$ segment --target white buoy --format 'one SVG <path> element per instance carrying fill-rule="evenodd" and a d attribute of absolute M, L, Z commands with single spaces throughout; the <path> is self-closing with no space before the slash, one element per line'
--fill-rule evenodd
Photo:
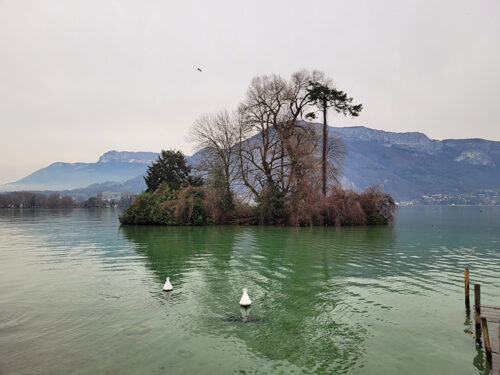
<path fill-rule="evenodd" d="M 247 307 L 251 305 L 251 301 L 247 293 L 247 289 L 245 287 L 243 290 L 243 294 L 240 300 L 240 306 L 245 307 Z"/>
<path fill-rule="evenodd" d="M 163 291 L 172 291 L 173 289 L 173 288 L 169 280 L 169 276 L 168 278 L 167 276 L 166 281 L 163 287 Z"/>

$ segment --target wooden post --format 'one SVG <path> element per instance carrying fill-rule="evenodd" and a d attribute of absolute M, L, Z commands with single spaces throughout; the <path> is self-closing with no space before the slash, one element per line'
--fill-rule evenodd
<path fill-rule="evenodd" d="M 480 284 L 474 284 L 474 289 L 475 307 L 474 305 L 475 311 L 474 315 L 475 317 L 475 325 L 476 337 L 476 341 L 479 345 L 481 342 L 481 305 L 480 300 L 481 302 L 480 293 Z"/>
<path fill-rule="evenodd" d="M 484 341 L 486 357 L 491 366 L 492 363 L 492 356 L 488 329 L 487 322 L 486 318 L 482 317 L 481 320 L 482 326 L 482 330 Z"/>
<path fill-rule="evenodd" d="M 465 287 L 465 300 L 466 312 L 468 316 L 470 313 L 470 301 L 469 282 L 469 269 L 465 269 L 464 271 Z"/>

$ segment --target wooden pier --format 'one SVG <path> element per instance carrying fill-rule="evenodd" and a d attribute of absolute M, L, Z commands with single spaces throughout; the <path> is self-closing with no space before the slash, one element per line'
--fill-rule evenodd
<path fill-rule="evenodd" d="M 500 375 L 500 327 L 496 328 L 500 321 L 500 306 L 494 306 L 481 304 L 481 288 L 480 284 L 474 284 L 474 313 L 475 331 L 476 343 L 480 345 L 483 343 L 485 352 L 486 359 L 489 363 L 491 368 L 491 373 L 495 375 Z M 467 316 L 470 314 L 469 278 L 469 269 L 464 270 L 465 292 L 465 303 Z"/>

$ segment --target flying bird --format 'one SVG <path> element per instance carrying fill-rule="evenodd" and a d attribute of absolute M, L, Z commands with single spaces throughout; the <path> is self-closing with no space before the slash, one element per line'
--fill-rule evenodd
<path fill-rule="evenodd" d="M 200 72 L 202 72 L 202 68 L 201 70 L 198 66 L 197 70 Z"/>

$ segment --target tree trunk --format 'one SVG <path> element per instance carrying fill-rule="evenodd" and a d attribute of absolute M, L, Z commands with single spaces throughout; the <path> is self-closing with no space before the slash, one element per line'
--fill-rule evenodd
<path fill-rule="evenodd" d="M 327 104 L 325 99 L 323 102 L 323 125 L 322 158 L 322 192 L 325 197 L 327 193 L 327 145 L 328 141 L 327 126 Z"/>

